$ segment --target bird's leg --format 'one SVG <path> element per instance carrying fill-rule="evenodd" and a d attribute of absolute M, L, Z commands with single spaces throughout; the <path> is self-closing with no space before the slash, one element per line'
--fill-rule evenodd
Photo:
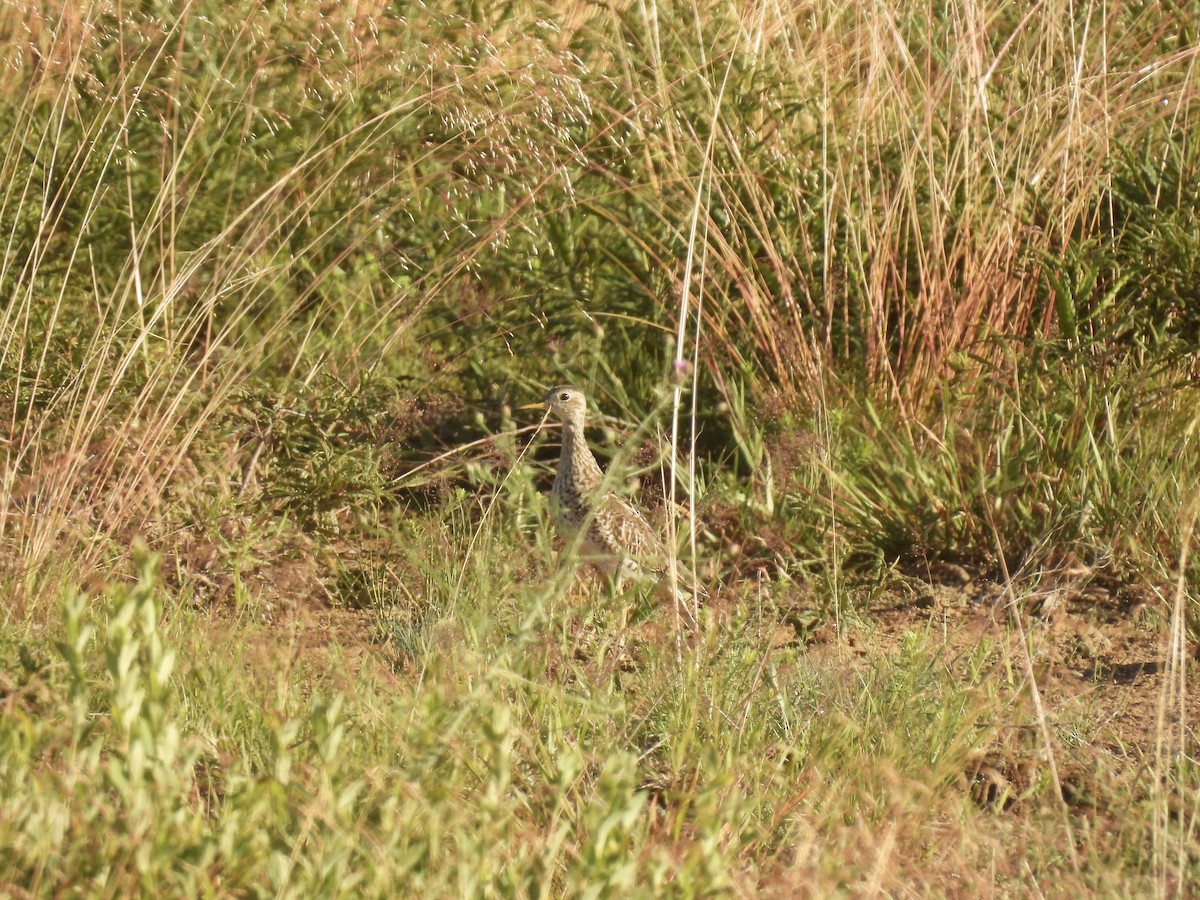
<path fill-rule="evenodd" d="M 626 591 L 624 589 L 625 573 L 619 564 L 610 581 L 612 592 L 611 598 L 619 604 L 619 614 L 615 645 L 615 653 L 618 660 L 624 657 L 627 639 L 629 610 L 629 604 Z"/>
<path fill-rule="evenodd" d="M 690 632 L 695 631 L 699 628 L 699 624 L 691 608 L 693 598 L 691 594 L 678 587 L 673 591 L 677 622 L 685 629 Z"/>

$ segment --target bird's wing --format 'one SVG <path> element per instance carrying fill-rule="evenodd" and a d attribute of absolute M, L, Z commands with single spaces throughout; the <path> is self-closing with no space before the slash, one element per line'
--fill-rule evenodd
<path fill-rule="evenodd" d="M 637 508 L 623 498 L 613 495 L 606 501 L 606 507 L 610 504 L 619 509 L 621 518 L 628 532 L 623 536 L 623 544 L 629 556 L 641 564 L 642 568 L 658 576 L 665 574 L 668 554 L 666 543 Z M 676 572 L 680 585 L 681 595 L 689 595 L 694 588 L 702 597 L 708 595 L 692 571 L 677 558 L 675 562 Z"/>
<path fill-rule="evenodd" d="M 662 555 L 664 545 L 658 535 L 639 510 L 628 501 L 616 495 L 610 494 L 604 499 L 603 512 L 608 519 L 622 550 L 630 556 L 636 559 L 657 557 Z"/>

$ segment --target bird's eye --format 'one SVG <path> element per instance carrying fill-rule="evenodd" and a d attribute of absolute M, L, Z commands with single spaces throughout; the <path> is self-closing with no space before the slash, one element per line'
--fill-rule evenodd
<path fill-rule="evenodd" d="M 570 400 L 570 395 L 566 392 L 561 392 L 559 399 L 564 402 Z"/>

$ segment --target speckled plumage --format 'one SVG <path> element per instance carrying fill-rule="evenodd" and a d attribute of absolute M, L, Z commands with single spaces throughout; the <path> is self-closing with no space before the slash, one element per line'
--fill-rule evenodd
<path fill-rule="evenodd" d="M 627 577 L 660 579 L 666 570 L 668 559 L 664 544 L 639 510 L 626 500 L 604 489 L 602 472 L 585 439 L 586 398 L 581 390 L 569 385 L 559 385 L 547 392 L 543 404 L 562 421 L 562 447 L 551 496 L 555 522 L 568 538 L 574 537 L 581 528 L 585 529 L 580 541 L 582 558 L 619 581 Z M 691 595 L 695 579 L 677 564 L 677 594 L 680 598 Z"/>

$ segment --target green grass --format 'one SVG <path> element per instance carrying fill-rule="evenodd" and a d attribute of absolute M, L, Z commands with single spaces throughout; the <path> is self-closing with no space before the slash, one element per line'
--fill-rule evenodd
<path fill-rule="evenodd" d="M 0 102 L 0 593 L 0 887 L 13 895 L 475 895 L 1188 894 L 1199 877 L 1195 754 L 1196 516 L 1197 175 L 1195 32 L 1186 10 L 1078 5 L 547 4 L 300 7 L 256 3 L 122 6 L 100 1 L 0 10 L 8 91 Z M 557 437 L 513 410 L 562 380 L 587 386 L 594 449 L 648 506 L 686 510 L 674 526 L 714 595 L 693 635 L 645 592 L 616 593 L 560 555 L 541 495 Z M 1059 590 L 1065 613 L 1039 615 Z M 1006 784 L 980 799 L 990 770 Z"/>

